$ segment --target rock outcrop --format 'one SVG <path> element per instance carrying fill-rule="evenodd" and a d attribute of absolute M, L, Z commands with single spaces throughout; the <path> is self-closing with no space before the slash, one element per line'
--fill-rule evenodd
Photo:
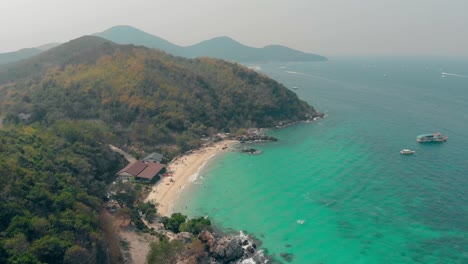
<path fill-rule="evenodd" d="M 253 242 L 246 239 L 246 236 L 228 236 L 218 237 L 214 234 L 205 230 L 200 233 L 198 237 L 205 245 L 205 249 L 209 255 L 214 261 L 214 263 L 229 263 L 240 260 L 250 258 L 256 263 L 264 263 L 264 259 L 263 254 L 257 254 L 256 250 L 257 246 Z"/>
<path fill-rule="evenodd" d="M 210 253 L 216 258 L 214 259 L 220 260 L 224 263 L 228 263 L 234 260 L 236 260 L 242 257 L 244 253 L 244 250 L 237 239 L 234 238 L 224 237 L 218 240 L 217 240 L 213 248 L 210 248 Z"/>
<path fill-rule="evenodd" d="M 255 155 L 261 154 L 261 151 L 253 148 L 243 148 L 241 151 L 241 152 L 246 153 L 252 154 Z"/>
<path fill-rule="evenodd" d="M 209 249 L 213 248 L 216 242 L 216 240 L 213 234 L 210 232 L 206 230 L 204 230 L 199 234 L 198 238 L 201 239 L 199 240 L 206 244 L 207 248 Z"/>
<path fill-rule="evenodd" d="M 274 141 L 272 142 L 278 141 L 278 139 L 271 136 L 263 135 L 251 134 L 253 135 L 247 135 L 241 136 L 237 138 L 241 144 L 242 143 L 256 141 Z"/>

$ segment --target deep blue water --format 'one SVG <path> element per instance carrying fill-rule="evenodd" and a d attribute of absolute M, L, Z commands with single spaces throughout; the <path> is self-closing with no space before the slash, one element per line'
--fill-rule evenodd
<path fill-rule="evenodd" d="M 258 237 L 264 242 L 263 247 L 280 262 L 286 262 L 280 255 L 287 252 L 293 255 L 293 263 L 468 263 L 468 60 L 452 58 L 332 58 L 329 62 L 249 65 L 279 81 L 329 117 L 322 120 L 269 131 L 279 142 L 254 145 L 264 153 L 256 156 L 231 151 L 213 159 L 204 169 L 197 183 L 185 193 L 182 202 L 188 205 L 186 212 L 191 215 L 207 215 L 217 224 L 226 229 L 243 230 Z M 415 138 L 418 134 L 437 132 L 450 136 L 448 142 L 439 144 L 417 144 Z M 416 150 L 415 156 L 403 156 L 398 153 L 403 147 Z"/>

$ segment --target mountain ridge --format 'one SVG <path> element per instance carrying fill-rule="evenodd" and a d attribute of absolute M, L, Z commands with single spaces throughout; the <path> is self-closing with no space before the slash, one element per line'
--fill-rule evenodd
<path fill-rule="evenodd" d="M 5 64 L 11 63 L 25 59 L 32 57 L 44 51 L 38 48 L 24 48 L 19 50 L 11 52 L 1 53 L 0 54 L 0 65 Z"/>
<path fill-rule="evenodd" d="M 140 45 L 152 48 L 157 48 L 177 56 L 182 56 L 190 58 L 201 57 L 211 57 L 223 59 L 231 61 L 242 62 L 281 62 L 304 61 L 326 61 L 328 58 L 318 55 L 304 52 L 280 45 L 270 45 L 260 48 L 251 47 L 241 43 L 228 36 L 222 36 L 216 37 L 188 46 L 180 46 L 158 37 L 128 25 L 122 26 L 114 26 L 102 32 L 93 34 L 99 36 L 120 44 L 129 44 Z M 276 46 L 275 54 L 269 50 L 268 46 Z"/>
<path fill-rule="evenodd" d="M 0 83 L 7 81 L 40 75 L 52 66 L 60 66 L 70 61 L 80 62 L 95 58 L 92 56 L 79 56 L 95 50 L 97 43 L 112 46 L 112 42 L 96 36 L 83 36 L 79 38 L 65 43 L 25 59 L 7 64 L 0 65 Z M 96 56 L 99 54 L 93 54 Z"/>
<path fill-rule="evenodd" d="M 228 36 L 222 36 L 216 37 L 188 46 L 180 46 L 131 26 L 115 26 L 101 32 L 92 34 L 93 36 L 97 36 L 119 44 L 132 44 L 161 50 L 176 56 L 181 56 L 190 58 L 201 57 L 211 57 L 223 59 L 236 62 L 278 62 L 309 61 L 326 61 L 328 58 L 318 55 L 304 52 L 280 45 L 267 45 L 261 48 L 251 47 L 241 43 Z M 35 56 L 52 48 L 59 46 L 59 43 L 50 43 L 33 48 L 22 49 L 14 52 L 0 53 L 0 65 L 12 63 Z M 274 52 L 271 47 L 275 47 Z"/>
<path fill-rule="evenodd" d="M 46 44 L 31 48 L 25 48 L 15 51 L 10 52 L 0 53 L 0 65 L 5 64 L 11 63 L 32 57 L 41 53 L 57 46 L 61 44 L 59 43 L 48 43 Z"/>

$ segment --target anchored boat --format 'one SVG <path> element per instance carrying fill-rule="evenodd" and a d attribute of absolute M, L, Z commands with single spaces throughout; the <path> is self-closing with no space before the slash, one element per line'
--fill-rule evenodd
<path fill-rule="evenodd" d="M 414 154 L 416 151 L 407 149 L 404 149 L 400 151 L 401 154 L 408 155 Z"/>
<path fill-rule="evenodd" d="M 416 137 L 416 141 L 420 143 L 439 142 L 446 142 L 448 138 L 448 136 L 444 136 L 439 133 L 435 133 L 431 134 L 425 134 L 419 135 Z"/>

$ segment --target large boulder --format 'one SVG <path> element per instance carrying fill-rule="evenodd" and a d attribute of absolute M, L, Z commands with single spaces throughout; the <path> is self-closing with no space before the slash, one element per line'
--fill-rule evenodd
<path fill-rule="evenodd" d="M 209 249 L 213 248 L 216 242 L 216 239 L 212 233 L 206 230 L 201 231 L 198 238 L 201 239 L 199 240 L 206 244 L 208 249 Z"/>
<path fill-rule="evenodd" d="M 217 237 L 212 233 L 208 231 L 204 230 L 198 236 L 199 240 L 205 244 L 205 248 L 209 255 L 214 258 L 219 262 L 224 263 L 228 263 L 232 261 L 240 259 L 244 254 L 244 250 L 242 246 L 242 241 L 238 239 L 227 236 L 223 237 Z"/>
<path fill-rule="evenodd" d="M 237 239 L 233 239 L 226 237 L 225 237 L 218 240 L 217 241 L 214 247 L 210 249 L 211 252 L 214 257 L 224 263 L 228 263 L 231 261 L 236 260 L 242 257 L 244 253 L 244 251 L 241 245 L 238 241 Z"/>

